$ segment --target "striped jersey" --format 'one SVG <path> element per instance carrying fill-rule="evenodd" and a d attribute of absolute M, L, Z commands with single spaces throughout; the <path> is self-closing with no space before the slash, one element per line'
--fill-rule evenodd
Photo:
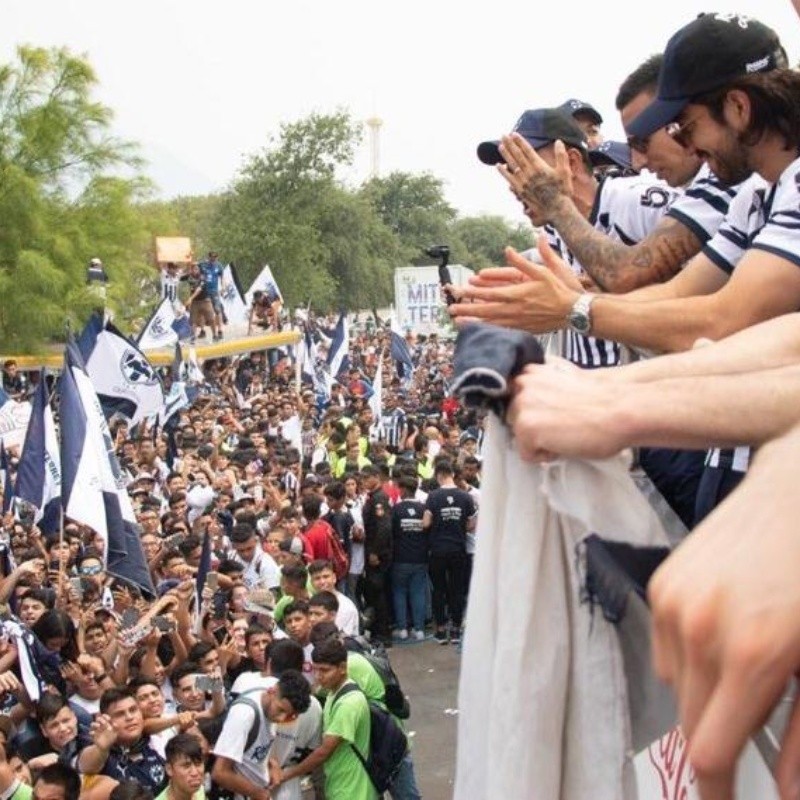
<path fill-rule="evenodd" d="M 589 220 L 594 227 L 614 240 L 632 246 L 645 238 L 658 224 L 676 198 L 676 193 L 665 183 L 648 176 L 637 175 L 630 177 L 608 178 L 600 184 Z M 567 328 L 564 333 L 564 357 L 584 369 L 613 366 L 620 362 L 621 350 L 617 343 L 591 336 L 585 336 Z M 586 273 L 553 226 L 547 225 L 544 229 L 550 245 L 572 268 L 577 276 Z"/>
<path fill-rule="evenodd" d="M 406 413 L 402 408 L 396 407 L 390 411 L 387 411 L 381 414 L 380 421 L 380 438 L 385 441 L 388 447 L 401 449 L 402 444 L 401 440 L 406 421 Z"/>
<path fill-rule="evenodd" d="M 161 295 L 162 299 L 168 299 L 174 302 L 178 300 L 178 291 L 179 283 L 183 272 L 178 271 L 171 273 L 166 269 L 162 269 L 161 274 Z"/>
<path fill-rule="evenodd" d="M 740 186 L 728 187 L 717 178 L 704 163 L 692 181 L 670 206 L 667 216 L 674 218 L 695 234 L 703 245 L 708 242 L 716 233 L 726 216 L 731 202 L 736 195 Z"/>
<path fill-rule="evenodd" d="M 731 204 L 728 215 L 714 238 L 702 250 L 721 270 L 730 275 L 749 249 L 762 249 L 786 259 L 800 267 L 800 239 L 797 234 L 800 229 L 800 159 L 796 159 L 781 175 L 776 184 L 772 186 L 759 175 L 754 174 L 740 186 L 739 192 Z M 709 450 L 705 465 L 744 473 L 748 469 L 751 452 L 749 446 Z"/>

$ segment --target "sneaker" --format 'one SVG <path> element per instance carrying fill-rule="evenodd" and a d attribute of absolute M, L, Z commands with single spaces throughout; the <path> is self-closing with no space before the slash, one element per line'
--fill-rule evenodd
<path fill-rule="evenodd" d="M 421 630 L 416 630 L 412 632 L 412 638 L 416 641 L 425 641 L 425 632 Z"/>
<path fill-rule="evenodd" d="M 434 635 L 437 642 L 441 645 L 446 645 L 448 642 L 447 630 L 437 630 Z"/>
<path fill-rule="evenodd" d="M 455 627 L 451 629 L 450 638 L 450 642 L 453 644 L 460 644 L 462 637 L 462 633 L 460 628 Z"/>
<path fill-rule="evenodd" d="M 204 338 L 206 337 L 206 333 L 205 329 L 201 329 L 197 335 L 197 338 Z"/>
<path fill-rule="evenodd" d="M 400 629 L 394 632 L 395 637 L 400 640 L 403 641 L 408 639 L 408 629 Z"/>

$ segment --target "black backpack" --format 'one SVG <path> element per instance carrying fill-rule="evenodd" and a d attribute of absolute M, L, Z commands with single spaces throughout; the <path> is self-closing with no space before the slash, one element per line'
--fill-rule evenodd
<path fill-rule="evenodd" d="M 349 651 L 358 653 L 365 657 L 381 678 L 384 686 L 384 702 L 389 711 L 399 719 L 404 720 L 410 718 L 410 704 L 391 665 L 388 654 L 384 648 L 379 646 L 371 646 L 367 639 L 360 637 L 346 637 L 344 641 L 346 647 Z"/>
<path fill-rule="evenodd" d="M 402 762 L 408 750 L 408 742 L 405 734 L 394 717 L 379 705 L 367 699 L 370 713 L 370 741 L 368 758 L 364 757 L 352 742 L 349 745 L 364 768 L 378 794 L 382 795 L 389 787 L 399 771 Z M 353 683 L 343 688 L 336 697 L 334 704 L 345 694 L 362 690 Z"/>

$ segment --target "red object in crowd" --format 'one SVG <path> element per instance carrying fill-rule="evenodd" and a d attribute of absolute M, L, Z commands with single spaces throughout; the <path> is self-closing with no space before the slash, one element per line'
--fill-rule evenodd
<path fill-rule="evenodd" d="M 446 396 L 442 402 L 442 412 L 447 419 L 448 422 L 453 422 L 455 416 L 459 409 L 460 404 L 457 398 L 453 396 Z"/>
<path fill-rule="evenodd" d="M 333 556 L 330 543 L 330 534 L 335 534 L 331 526 L 325 521 L 320 519 L 313 522 L 303 534 L 304 550 L 304 555 L 308 558 L 308 562 L 320 559 L 328 560 L 332 560 Z"/>

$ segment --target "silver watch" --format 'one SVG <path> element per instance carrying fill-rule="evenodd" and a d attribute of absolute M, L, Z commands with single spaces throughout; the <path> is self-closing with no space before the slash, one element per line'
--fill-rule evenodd
<path fill-rule="evenodd" d="M 575 302 L 567 317 L 567 324 L 569 328 L 581 334 L 588 334 L 592 329 L 591 306 L 594 299 L 594 295 L 588 292 L 580 295 Z"/>

